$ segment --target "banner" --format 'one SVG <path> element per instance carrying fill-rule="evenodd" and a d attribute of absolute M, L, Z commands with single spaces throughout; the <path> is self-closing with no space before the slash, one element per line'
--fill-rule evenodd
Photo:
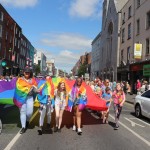
<path fill-rule="evenodd" d="M 135 43 L 134 48 L 134 59 L 142 59 L 142 44 Z"/>

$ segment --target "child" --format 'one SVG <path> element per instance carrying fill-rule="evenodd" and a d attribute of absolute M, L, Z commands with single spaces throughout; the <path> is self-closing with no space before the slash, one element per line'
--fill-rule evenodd
<path fill-rule="evenodd" d="M 109 109 L 111 104 L 112 98 L 111 100 L 112 96 L 111 89 L 108 87 L 106 87 L 105 91 L 102 95 L 102 97 L 105 101 L 106 99 L 106 106 L 109 108 L 107 110 L 102 112 L 103 123 L 108 123 L 109 111 Z"/>

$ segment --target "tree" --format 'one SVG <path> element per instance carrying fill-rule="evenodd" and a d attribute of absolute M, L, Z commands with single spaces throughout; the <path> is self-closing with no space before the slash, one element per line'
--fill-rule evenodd
<path fill-rule="evenodd" d="M 35 65 L 35 75 L 37 75 L 41 72 L 40 65 Z"/>
<path fill-rule="evenodd" d="M 79 68 L 78 72 L 78 76 L 80 76 L 85 75 L 86 71 L 86 64 L 84 63 L 85 64 L 81 64 L 81 66 Z"/>

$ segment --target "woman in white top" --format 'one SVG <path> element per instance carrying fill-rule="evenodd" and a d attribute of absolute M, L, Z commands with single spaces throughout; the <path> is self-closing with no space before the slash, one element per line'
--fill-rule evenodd
<path fill-rule="evenodd" d="M 61 126 L 63 113 L 66 106 L 67 95 L 65 82 L 60 82 L 58 85 L 57 89 L 55 91 L 55 106 L 56 122 L 56 127 L 54 128 L 54 132 L 61 132 Z"/>

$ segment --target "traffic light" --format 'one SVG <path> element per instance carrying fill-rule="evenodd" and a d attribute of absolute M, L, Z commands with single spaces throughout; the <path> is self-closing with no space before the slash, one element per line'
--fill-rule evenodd
<path fill-rule="evenodd" d="M 1 62 L 1 66 L 4 67 L 8 66 L 7 65 L 7 64 L 6 60 L 2 60 Z"/>

